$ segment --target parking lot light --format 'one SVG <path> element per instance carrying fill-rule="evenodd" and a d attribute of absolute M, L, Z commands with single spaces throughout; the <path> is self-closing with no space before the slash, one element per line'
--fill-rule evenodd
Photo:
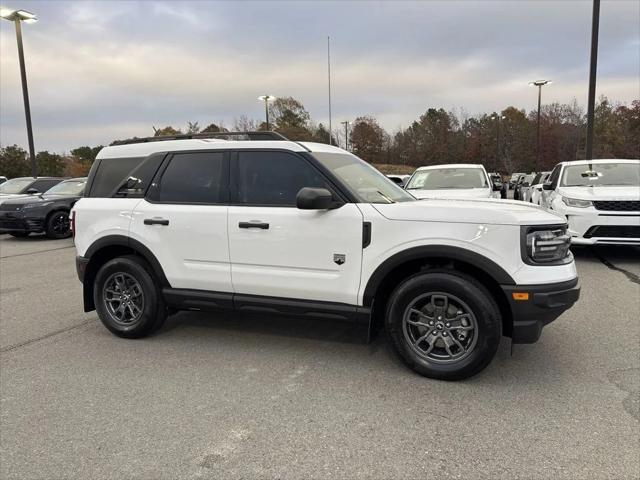
<path fill-rule="evenodd" d="M 540 157 L 540 124 L 541 102 L 541 92 L 542 86 L 547 85 L 553 82 L 550 80 L 537 80 L 532 82 L 529 82 L 529 86 L 534 86 L 538 87 L 538 98 L 537 121 L 537 151 L 535 169 L 536 172 L 539 171 Z"/>
<path fill-rule="evenodd" d="M 263 95 L 258 97 L 258 100 L 264 101 L 265 107 L 266 125 L 266 129 L 269 130 L 270 128 L 269 120 L 269 116 L 268 103 L 276 99 L 276 97 L 271 95 Z"/>
<path fill-rule="evenodd" d="M 31 168 L 33 178 L 37 177 L 37 169 L 31 119 L 30 107 L 23 47 L 21 23 L 35 23 L 37 19 L 36 15 L 25 10 L 13 10 L 5 7 L 0 7 L 0 17 L 6 20 L 14 22 L 16 34 L 20 69 L 24 104 L 27 130 Z"/>

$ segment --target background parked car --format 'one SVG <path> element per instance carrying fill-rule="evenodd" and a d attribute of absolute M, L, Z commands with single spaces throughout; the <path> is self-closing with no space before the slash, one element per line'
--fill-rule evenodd
<path fill-rule="evenodd" d="M 1 184 L 7 181 L 7 177 L 3 176 L 0 176 L 0 184 Z"/>
<path fill-rule="evenodd" d="M 41 195 L 31 195 L 27 197 L 9 199 L 0 205 L 0 233 L 7 233 L 16 237 L 25 237 L 32 233 L 46 232 L 47 237 L 56 239 L 65 238 L 71 235 L 69 213 L 76 201 L 83 195 L 86 179 L 82 177 L 63 181 L 54 186 Z"/>
<path fill-rule="evenodd" d="M 494 191 L 499 191 L 501 186 L 493 185 L 484 167 L 479 164 L 451 164 L 447 165 L 441 165 L 421 167 L 415 171 L 407 183 L 406 188 L 412 195 L 419 199 L 428 198 L 492 198 Z"/>
<path fill-rule="evenodd" d="M 35 194 L 42 193 L 64 180 L 64 178 L 54 177 L 39 177 L 35 178 L 31 177 L 19 177 L 8 180 L 0 185 L 0 204 L 9 199 L 24 197 Z"/>
<path fill-rule="evenodd" d="M 489 177 L 494 187 L 498 187 L 501 189 L 497 190 L 493 189 L 493 198 L 506 198 L 507 196 L 504 184 L 501 175 L 497 173 L 489 173 Z"/>
<path fill-rule="evenodd" d="M 527 199 L 524 200 L 537 205 L 541 204 L 542 197 L 543 185 L 548 178 L 551 172 L 539 172 L 534 179 L 531 186 L 528 190 Z"/>
<path fill-rule="evenodd" d="M 407 174 L 402 175 L 398 175 L 390 174 L 392 175 L 387 175 L 387 177 L 403 188 L 404 188 L 411 175 L 405 175 Z"/>
<path fill-rule="evenodd" d="M 521 175 L 518 180 L 518 182 L 514 188 L 514 199 L 523 201 L 523 194 L 525 193 L 522 191 L 530 186 L 535 174 L 528 174 L 526 175 Z"/>
<path fill-rule="evenodd" d="M 509 185 L 513 190 L 517 184 L 520 178 L 526 174 L 523 173 L 513 173 L 508 183 L 509 183 Z"/>
<path fill-rule="evenodd" d="M 551 173 L 548 180 L 544 185 L 546 207 L 566 216 L 568 223 L 568 232 L 573 244 L 605 244 L 640 245 L 640 160 L 615 159 L 611 160 L 572 161 L 558 164 Z"/>

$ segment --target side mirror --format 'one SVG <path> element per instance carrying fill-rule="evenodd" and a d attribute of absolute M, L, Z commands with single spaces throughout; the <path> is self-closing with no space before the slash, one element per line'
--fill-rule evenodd
<path fill-rule="evenodd" d="M 40 192 L 35 188 L 30 188 L 25 192 L 30 195 L 38 194 Z"/>
<path fill-rule="evenodd" d="M 544 191 L 545 190 L 554 190 L 553 185 L 550 183 L 544 183 L 542 187 Z"/>
<path fill-rule="evenodd" d="M 331 208 L 334 204 L 333 196 L 330 191 L 324 188 L 303 187 L 298 193 L 296 197 L 296 205 L 298 209 L 309 210 L 326 210 Z"/>

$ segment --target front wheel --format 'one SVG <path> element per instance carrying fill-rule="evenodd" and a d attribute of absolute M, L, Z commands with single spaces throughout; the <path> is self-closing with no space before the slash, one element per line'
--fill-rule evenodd
<path fill-rule="evenodd" d="M 161 327 L 166 319 L 167 313 L 158 285 L 151 270 L 144 261 L 135 256 L 126 256 L 113 259 L 105 263 L 97 273 L 94 285 L 94 301 L 99 318 L 108 330 L 118 336 L 126 338 L 140 338 L 150 334 Z"/>
<path fill-rule="evenodd" d="M 47 218 L 45 227 L 46 237 L 54 239 L 62 239 L 71 236 L 69 212 L 65 211 L 56 211 Z"/>
<path fill-rule="evenodd" d="M 473 376 L 481 371 L 491 362 L 498 348 L 501 336 L 501 318 L 499 309 L 490 293 L 473 277 L 457 272 L 438 271 L 430 273 L 421 273 L 411 277 L 398 286 L 390 298 L 385 319 L 386 329 L 394 349 L 407 366 L 427 377 L 445 380 L 458 380 Z"/>

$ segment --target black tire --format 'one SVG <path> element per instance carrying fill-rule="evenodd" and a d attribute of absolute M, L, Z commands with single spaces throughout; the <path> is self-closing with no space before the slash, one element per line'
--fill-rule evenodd
<path fill-rule="evenodd" d="M 392 347 L 407 366 L 423 376 L 444 380 L 458 380 L 470 377 L 480 372 L 491 362 L 499 346 L 502 330 L 500 310 L 491 294 L 474 278 L 462 273 L 451 271 L 434 271 L 414 275 L 403 282 L 396 288 L 389 299 L 385 320 L 385 328 Z M 428 332 L 434 327 L 427 327 L 419 333 L 414 329 L 423 328 L 407 323 L 416 312 L 415 308 L 408 313 L 416 300 L 421 298 L 430 299 L 430 293 L 435 293 L 436 300 L 442 296 L 450 296 L 447 306 L 456 310 L 456 319 L 461 310 L 468 309 L 471 316 L 459 315 L 466 318 L 461 323 L 474 321 L 475 328 L 468 332 L 466 327 L 459 327 L 459 330 L 448 330 L 444 325 L 450 313 L 446 314 L 444 321 L 436 321 L 436 326 L 448 332 L 449 338 L 442 338 L 443 330 L 439 330 L 440 339 Z M 449 347 L 439 359 L 431 358 L 439 351 L 444 351 L 444 341 L 453 342 L 452 335 L 456 335 L 455 340 L 464 348 L 465 344 L 463 337 L 468 335 L 465 349 L 452 345 L 460 354 L 460 358 L 441 359 L 449 353 Z M 421 335 L 426 332 L 427 341 L 435 338 L 434 345 L 422 350 L 419 346 L 425 344 L 420 342 L 411 343 L 415 336 Z M 431 317 L 418 315 L 418 322 Z M 432 349 L 430 354 L 425 355 L 423 350 Z M 431 303 L 423 308 L 430 309 L 435 304 Z M 457 309 L 456 304 L 465 305 L 462 309 Z M 434 320 L 442 317 L 431 314 Z"/>
<path fill-rule="evenodd" d="M 10 235 L 16 238 L 26 238 L 28 235 L 29 237 L 30 232 L 9 232 Z"/>
<path fill-rule="evenodd" d="M 156 279 L 151 269 L 145 261 L 136 256 L 131 255 L 113 259 L 105 263 L 97 273 L 94 284 L 94 301 L 99 318 L 107 329 L 116 335 L 125 338 L 139 338 L 147 336 L 162 327 L 167 316 L 167 310 L 162 297 L 159 283 Z M 133 292 L 139 288 L 142 297 L 142 301 L 133 306 L 123 308 L 121 314 L 132 316 L 131 321 L 119 318 L 113 305 L 120 305 L 116 299 L 117 295 L 107 294 L 105 289 L 113 290 L 111 286 L 117 281 L 117 277 L 131 282 L 128 288 L 116 290 L 124 293 L 129 298 L 133 299 L 135 294 L 126 292 Z M 111 295 L 111 301 L 107 300 L 106 295 Z M 139 287 L 130 287 L 136 282 Z M 130 302 L 139 301 L 140 296 Z M 133 308 L 137 308 L 135 316 Z M 124 298 L 122 293 L 119 298 Z"/>
<path fill-rule="evenodd" d="M 46 218 L 45 231 L 47 237 L 53 239 L 61 239 L 70 237 L 71 235 L 69 212 L 68 211 L 60 210 L 52 213 Z"/>

